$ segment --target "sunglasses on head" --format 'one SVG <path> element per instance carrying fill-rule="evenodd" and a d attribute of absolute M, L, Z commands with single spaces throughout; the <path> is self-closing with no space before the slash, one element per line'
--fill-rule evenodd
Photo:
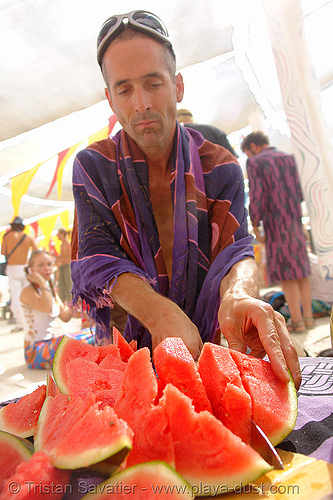
<path fill-rule="evenodd" d="M 111 41 L 115 39 L 126 26 L 127 23 L 133 28 L 142 32 L 162 42 L 167 43 L 172 51 L 172 45 L 169 39 L 169 35 L 166 27 L 162 21 L 155 15 L 147 11 L 139 10 L 133 10 L 135 11 L 120 15 L 115 15 L 107 19 L 101 29 L 97 41 L 97 57 L 99 65 L 101 66 L 104 54 Z M 124 20 L 128 20 L 125 24 Z"/>

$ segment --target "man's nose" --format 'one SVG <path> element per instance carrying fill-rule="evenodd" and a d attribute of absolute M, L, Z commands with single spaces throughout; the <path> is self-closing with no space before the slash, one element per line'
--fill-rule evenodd
<path fill-rule="evenodd" d="M 135 89 L 134 94 L 133 92 L 134 106 L 136 111 L 142 113 L 146 112 L 147 110 L 151 108 L 151 104 L 149 94 L 144 90 L 146 89 L 139 88 Z"/>

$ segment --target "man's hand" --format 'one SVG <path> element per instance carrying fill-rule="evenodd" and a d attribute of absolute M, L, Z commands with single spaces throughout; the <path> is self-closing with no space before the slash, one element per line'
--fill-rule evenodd
<path fill-rule="evenodd" d="M 297 353 L 285 324 L 284 318 L 269 305 L 259 299 L 258 278 L 258 268 L 253 258 L 247 258 L 236 263 L 222 280 L 220 286 L 221 303 L 218 314 L 221 331 L 228 342 L 229 347 L 238 351 L 245 353 L 248 346 L 251 350 L 251 356 L 262 357 L 267 354 L 271 362 L 273 370 L 279 378 L 287 383 L 290 378 L 288 371 L 289 369 L 297 390 L 301 382 L 301 373 Z"/>
<path fill-rule="evenodd" d="M 181 337 L 189 351 L 196 361 L 199 357 L 203 344 L 198 329 L 188 317 L 177 305 L 170 301 L 167 301 L 164 305 L 163 309 L 153 323 L 150 323 L 149 328 L 152 339 L 152 347 L 153 349 L 167 337 Z"/>
<path fill-rule="evenodd" d="M 226 339 L 230 348 L 241 352 L 246 353 L 248 346 L 251 350 L 250 354 L 257 357 L 263 357 L 267 354 L 271 362 L 273 370 L 282 381 L 288 382 L 290 378 L 288 371 L 289 369 L 297 390 L 301 382 L 301 375 L 297 353 L 287 330 L 283 316 L 272 308 L 269 304 L 250 296 L 236 297 L 226 294 L 220 306 L 218 316 L 220 326 L 222 333 Z"/>

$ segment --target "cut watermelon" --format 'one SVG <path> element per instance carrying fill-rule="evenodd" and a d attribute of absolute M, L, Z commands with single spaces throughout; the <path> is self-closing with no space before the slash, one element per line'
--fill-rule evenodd
<path fill-rule="evenodd" d="M 106 369 L 115 369 L 123 371 L 125 371 L 127 367 L 127 363 L 123 362 L 119 355 L 119 358 L 112 354 L 108 354 L 99 364 L 100 367 Z"/>
<path fill-rule="evenodd" d="M 49 455 L 52 464 L 57 467 L 63 469 L 69 468 L 74 469 L 85 467 L 104 460 L 122 450 L 131 448 L 133 433 L 125 421 L 119 419 L 111 407 L 106 407 L 99 409 L 98 403 L 94 403 L 95 395 L 91 392 L 83 402 L 80 398 L 71 398 L 61 394 L 54 397 L 48 396 L 45 401 L 40 416 L 34 442 L 36 451 L 43 451 Z"/>
<path fill-rule="evenodd" d="M 124 362 L 128 362 L 129 358 L 132 356 L 135 351 L 135 348 L 133 348 L 136 344 L 132 345 L 128 344 L 126 340 L 120 332 L 116 327 L 113 327 L 113 342 L 118 348 L 120 352 L 121 358 Z"/>
<path fill-rule="evenodd" d="M 110 355 L 121 360 L 120 352 L 118 347 L 114 344 L 108 344 L 104 345 L 96 346 L 97 350 L 98 350 L 99 356 L 96 362 L 99 364 L 107 357 Z"/>
<path fill-rule="evenodd" d="M 197 369 L 193 358 L 181 338 L 171 337 L 163 340 L 154 350 L 154 365 L 161 384 L 162 389 L 169 383 L 171 383 L 191 399 L 197 412 L 205 410 L 212 411 L 211 405 L 209 401 L 204 387 Z"/>
<path fill-rule="evenodd" d="M 99 357 L 99 352 L 96 347 L 71 337 L 64 336 L 59 344 L 54 357 L 53 366 L 53 375 L 56 383 L 61 392 L 68 394 L 67 381 L 67 374 L 66 367 L 67 363 L 77 358 L 84 359 L 94 362 L 96 362 Z"/>
<path fill-rule="evenodd" d="M 39 415 L 46 396 L 46 385 L 44 384 L 31 393 L 22 397 L 15 403 L 10 403 L 0 409 L 0 430 L 10 433 L 23 438 L 30 437 L 34 435 L 36 428 Z"/>
<path fill-rule="evenodd" d="M 134 465 L 140 463 L 159 459 L 168 463 L 174 466 L 174 458 L 172 437 L 169 428 L 168 420 L 163 406 L 154 404 L 158 393 L 157 380 L 150 359 L 150 353 L 148 348 L 142 348 L 137 351 L 130 357 L 118 395 L 114 408 L 118 416 L 126 420 L 134 432 L 133 447 L 127 459 L 128 466 Z"/>
<path fill-rule="evenodd" d="M 215 496 L 220 493 L 226 493 L 229 489 L 233 489 L 240 484 L 244 485 L 254 480 L 272 468 L 264 461 L 260 455 L 227 428 L 213 415 L 207 411 L 196 413 L 190 399 L 170 383 L 165 388 L 162 400 L 165 406 L 169 421 L 174 443 L 176 469 L 192 486 L 194 493 L 203 496 Z M 202 485 L 206 486 L 202 490 Z"/>
<path fill-rule="evenodd" d="M 251 398 L 244 389 L 239 370 L 228 349 L 218 345 L 206 342 L 204 345 L 198 361 L 198 371 L 199 373 L 212 407 L 213 414 L 246 443 L 250 445 L 251 437 L 251 425 L 252 407 Z"/>
<path fill-rule="evenodd" d="M 77 358 L 68 362 L 66 367 L 67 375 L 67 386 L 68 394 L 82 397 L 83 398 L 90 392 L 99 393 L 102 400 L 103 398 L 103 391 L 107 391 L 106 397 L 114 404 L 124 373 L 125 372 L 115 369 L 104 369 L 95 363 L 84 359 Z"/>
<path fill-rule="evenodd" d="M 48 456 L 42 452 L 37 452 L 30 459 L 19 464 L 14 473 L 5 483 L 1 495 L 1 500 L 26 500 L 30 499 L 39 500 L 48 497 L 54 499 L 61 499 L 66 493 L 70 493 L 72 489 L 70 482 L 71 471 L 57 469 L 51 464 Z"/>
<path fill-rule="evenodd" d="M 231 350 L 231 354 L 239 369 L 244 387 L 251 397 L 252 405 L 253 419 L 269 438 L 274 446 L 283 440 L 293 429 L 295 425 L 297 416 L 297 393 L 292 379 L 286 384 L 282 383 L 277 377 L 273 371 L 269 362 L 261 359 L 256 358 Z"/>
<path fill-rule="evenodd" d="M 175 471 L 167 464 L 160 461 L 152 461 L 133 466 L 113 476 L 107 480 L 93 487 L 90 492 L 81 499 L 90 500 L 94 499 L 103 500 L 111 499 L 124 500 L 130 499 L 137 500 L 182 500 L 192 498 L 191 489 L 190 485 Z"/>
<path fill-rule="evenodd" d="M 0 458 L 0 494 L 3 489 L 4 484 L 7 479 L 13 475 L 17 467 L 21 462 L 29 460 L 31 458 L 33 451 L 33 446 L 31 442 L 25 439 L 19 438 L 5 432 L 0 431 L 0 451 L 1 449 Z"/>
<path fill-rule="evenodd" d="M 47 377 L 46 392 L 46 396 L 55 396 L 56 394 L 60 394 L 60 391 L 51 375 L 48 372 Z"/>

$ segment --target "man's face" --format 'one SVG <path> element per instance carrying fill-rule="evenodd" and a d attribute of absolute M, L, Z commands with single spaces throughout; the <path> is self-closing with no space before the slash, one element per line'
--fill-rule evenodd
<path fill-rule="evenodd" d="M 111 107 L 123 128 L 135 141 L 144 153 L 152 157 L 162 153 L 170 148 L 172 144 L 176 125 L 176 105 L 182 100 L 184 88 L 182 78 L 180 74 L 173 78 L 169 72 L 163 57 L 164 47 L 157 41 L 153 39 L 140 37 L 132 39 L 113 42 L 107 50 L 104 56 L 104 62 L 108 77 L 108 88 L 106 94 Z"/>

